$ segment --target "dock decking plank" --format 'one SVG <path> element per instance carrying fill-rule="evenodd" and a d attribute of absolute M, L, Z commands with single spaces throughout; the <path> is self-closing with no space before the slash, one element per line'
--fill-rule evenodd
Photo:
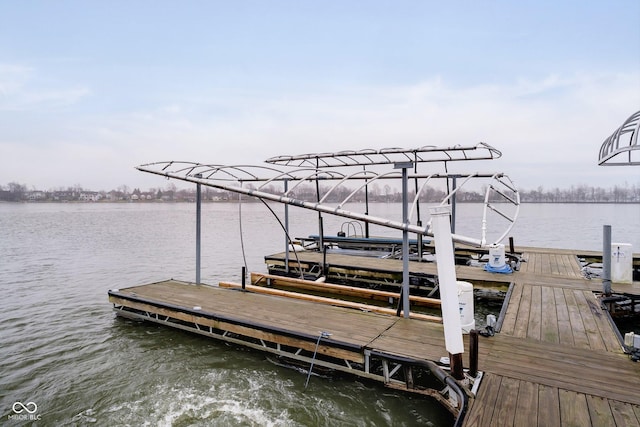
<path fill-rule="evenodd" d="M 485 373 L 473 406 L 465 421 L 465 427 L 481 427 L 493 425 L 491 422 L 498 397 L 498 394 L 503 377 L 499 375 L 495 375 L 490 373 Z"/>
<path fill-rule="evenodd" d="M 504 377 L 501 382 L 500 388 L 498 394 L 501 397 L 499 401 L 496 401 L 496 406 L 493 414 L 492 421 L 489 425 L 514 425 L 520 381 L 509 377 Z"/>
<path fill-rule="evenodd" d="M 537 426 L 538 424 L 539 402 L 538 404 L 539 389 L 538 385 L 528 381 L 520 381 L 517 402 L 517 409 L 514 420 L 514 426 L 527 426 L 525 425 Z"/>
<path fill-rule="evenodd" d="M 538 426 L 543 427 L 560 427 L 560 402 L 557 388 L 543 385 L 539 385 L 538 394 L 538 406 L 539 410 L 538 417 Z"/>
<path fill-rule="evenodd" d="M 558 325 L 559 337 L 559 342 L 566 345 L 574 346 L 574 341 L 568 309 L 563 290 L 562 288 L 554 288 L 553 290 L 556 304 L 555 306 Z"/>
<path fill-rule="evenodd" d="M 541 337 L 542 310 L 542 301 L 541 286 L 529 286 L 531 289 L 531 303 L 528 327 L 526 337 L 540 341 Z"/>
<path fill-rule="evenodd" d="M 609 401 L 610 405 L 612 409 L 613 419 L 614 417 L 617 426 L 632 427 L 640 427 L 640 422 L 633 407 L 629 404 L 617 401 Z"/>
<path fill-rule="evenodd" d="M 518 311 L 515 325 L 513 335 L 520 338 L 525 338 L 527 335 L 527 331 L 529 323 L 529 318 L 531 307 L 531 286 L 523 286 L 521 299 Z"/>
<path fill-rule="evenodd" d="M 573 293 L 584 324 L 585 332 L 587 335 L 589 343 L 589 347 L 598 350 L 606 350 L 606 346 L 600 330 L 597 325 L 596 319 L 593 310 L 595 307 L 588 302 L 595 297 L 591 292 L 585 291 L 574 290 Z"/>
<path fill-rule="evenodd" d="M 523 286 L 519 284 L 514 284 L 510 299 L 507 308 L 500 332 L 505 334 L 512 335 L 514 333 L 517 315 L 522 297 Z"/>
<path fill-rule="evenodd" d="M 546 342 L 555 343 L 559 343 L 558 318 L 557 318 L 555 297 L 553 289 L 547 286 L 542 286 L 541 290 L 542 306 L 547 309 L 545 310 L 541 320 L 541 333 L 540 339 Z"/>
<path fill-rule="evenodd" d="M 562 426 L 573 427 L 579 427 L 590 426 L 591 422 L 586 397 L 584 394 L 566 390 L 560 389 L 558 391 L 560 403 L 560 417 Z"/>
<path fill-rule="evenodd" d="M 589 413 L 592 426 L 602 426 L 611 425 L 613 418 L 612 410 L 609 404 L 609 400 L 605 398 L 589 395 L 586 396 L 589 409 Z"/>
<path fill-rule="evenodd" d="M 572 290 L 566 289 L 564 293 L 566 303 L 573 335 L 574 342 L 574 346 L 584 348 L 589 348 L 589 339 L 588 339 L 581 313 L 577 304 L 575 296 Z"/>

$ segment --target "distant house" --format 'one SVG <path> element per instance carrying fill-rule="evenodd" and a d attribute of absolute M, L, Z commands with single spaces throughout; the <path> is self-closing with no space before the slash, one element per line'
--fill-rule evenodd
<path fill-rule="evenodd" d="M 25 194 L 25 196 L 26 200 L 31 201 L 41 201 L 46 200 L 47 196 L 45 192 L 37 190 L 35 191 L 30 191 Z"/>
<path fill-rule="evenodd" d="M 94 202 L 98 201 L 102 198 L 100 193 L 99 192 L 89 191 L 81 191 L 79 195 L 79 200 L 82 201 L 89 201 Z"/>
<path fill-rule="evenodd" d="M 57 201 L 73 201 L 75 198 L 75 192 L 71 191 L 56 191 L 52 193 L 52 200 Z"/>

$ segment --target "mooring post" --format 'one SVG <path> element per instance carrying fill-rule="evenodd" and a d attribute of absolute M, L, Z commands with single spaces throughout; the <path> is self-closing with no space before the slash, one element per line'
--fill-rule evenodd
<path fill-rule="evenodd" d="M 603 253 L 602 257 L 603 269 L 603 278 L 602 282 L 603 286 L 603 292 L 605 296 L 609 296 L 612 294 L 611 283 L 611 225 L 603 225 Z"/>
<path fill-rule="evenodd" d="M 201 284 L 201 184 L 197 182 L 196 187 L 196 284 Z M 196 177 L 201 179 L 201 174 L 197 174 Z"/>
<path fill-rule="evenodd" d="M 242 266 L 241 271 L 242 276 L 241 280 L 242 290 L 244 291 L 246 288 L 246 267 L 244 266 Z"/>
<path fill-rule="evenodd" d="M 470 331 L 469 352 L 469 375 L 472 377 L 476 377 L 478 370 L 478 340 L 479 334 L 478 330 L 474 329 Z"/>
<path fill-rule="evenodd" d="M 450 367 L 452 376 L 457 380 L 464 380 L 463 362 L 462 353 L 453 354 L 449 353 L 450 363 Z"/>

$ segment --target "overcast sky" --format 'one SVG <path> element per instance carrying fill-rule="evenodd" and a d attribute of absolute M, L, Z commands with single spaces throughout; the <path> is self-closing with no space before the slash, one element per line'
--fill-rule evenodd
<path fill-rule="evenodd" d="M 163 160 L 184 160 L 221 164 L 258 163 L 274 155 L 370 148 L 469 145 L 484 141 L 504 153 L 498 161 L 459 166 L 460 171 L 506 172 L 520 188 L 567 188 L 573 185 L 607 186 L 640 184 L 639 167 L 604 167 L 596 165 L 600 144 L 640 106 L 640 4 L 637 0 L 555 1 L 219 1 L 20 1 L 0 1 L 0 185 L 16 182 L 43 190 L 79 184 L 94 191 L 122 186 L 147 188 L 167 185 L 161 178 L 136 171 L 134 165 Z"/>

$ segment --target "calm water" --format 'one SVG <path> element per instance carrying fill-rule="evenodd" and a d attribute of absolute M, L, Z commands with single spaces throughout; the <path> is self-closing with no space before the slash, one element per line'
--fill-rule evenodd
<path fill-rule="evenodd" d="M 194 204 L 0 204 L 0 288 L 5 300 L 0 316 L 0 414 L 3 425 L 82 426 L 86 425 L 175 426 L 206 425 L 288 426 L 343 425 L 347 426 L 446 425 L 451 421 L 447 413 L 430 401 L 397 393 L 352 378 L 312 379 L 307 392 L 303 391 L 305 375 L 272 364 L 260 353 L 237 349 L 216 341 L 152 325 L 143 325 L 113 317 L 106 290 L 172 278 L 194 280 Z M 263 255 L 283 250 L 284 240 L 277 222 L 263 205 L 244 203 L 240 228 L 238 204 L 208 204 L 203 206 L 202 281 L 213 284 L 220 280 L 239 280 L 243 257 L 240 235 L 241 228 L 249 271 L 265 271 Z M 602 224 L 612 224 L 614 241 L 633 243 L 636 253 L 640 247 L 640 205 L 524 205 L 513 232 L 516 244 L 601 250 Z M 291 209 L 292 236 L 317 234 L 316 213 Z M 457 232 L 479 238 L 480 224 L 476 206 L 460 205 Z M 35 402 L 39 421 L 9 419 L 15 402 Z M 399 218 L 399 205 L 380 204 L 372 206 L 371 214 Z M 325 233 L 334 234 L 345 220 L 326 217 Z M 372 234 L 398 234 L 373 227 Z M 281 214 L 281 205 L 273 208 Z"/>

